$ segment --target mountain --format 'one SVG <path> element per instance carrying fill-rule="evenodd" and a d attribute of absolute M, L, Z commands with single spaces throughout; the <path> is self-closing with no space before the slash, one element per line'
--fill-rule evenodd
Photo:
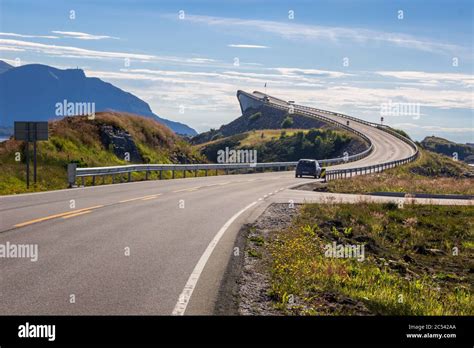
<path fill-rule="evenodd" d="M 13 66 L 5 62 L 0 60 L 0 74 L 8 70 L 13 68 Z"/>
<path fill-rule="evenodd" d="M 148 104 L 134 95 L 98 78 L 87 77 L 82 69 L 69 69 L 63 70 L 41 64 L 31 64 L 15 68 L 10 68 L 0 74 L 0 127 L 12 127 L 15 120 L 26 120 L 35 121 L 48 120 L 76 114 L 80 104 L 89 103 L 91 110 L 94 105 L 95 112 L 106 111 L 117 111 L 135 114 L 153 118 L 172 129 L 175 133 L 187 135 L 197 135 L 196 131 L 185 124 L 161 118 L 154 114 Z M 71 110 L 70 114 L 59 109 L 61 104 L 67 106 L 66 110 Z M 8 68 L 3 61 L 1 67 Z"/>
<path fill-rule="evenodd" d="M 474 163 L 474 148 L 468 144 L 461 144 L 453 142 L 443 138 L 433 136 L 429 136 L 424 138 L 421 143 L 422 147 L 430 151 L 446 155 L 450 157 L 454 157 L 454 153 L 457 153 L 457 158 L 462 161 L 470 163 Z"/>

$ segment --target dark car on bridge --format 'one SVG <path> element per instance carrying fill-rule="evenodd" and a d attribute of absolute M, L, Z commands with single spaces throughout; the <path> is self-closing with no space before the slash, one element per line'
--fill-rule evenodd
<path fill-rule="evenodd" d="M 295 173 L 295 177 L 302 177 L 303 175 L 308 176 L 312 176 L 315 178 L 319 178 L 321 174 L 321 170 L 322 170 L 317 160 L 311 159 L 300 159 L 297 164 Z"/>

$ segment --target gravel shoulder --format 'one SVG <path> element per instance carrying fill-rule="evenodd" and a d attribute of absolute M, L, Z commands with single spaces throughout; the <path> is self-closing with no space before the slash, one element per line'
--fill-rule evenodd
<path fill-rule="evenodd" d="M 274 309 L 273 302 L 268 294 L 270 287 L 270 275 L 268 274 L 270 258 L 268 251 L 263 245 L 272 237 L 273 232 L 284 229 L 290 226 L 293 220 L 299 213 L 301 205 L 277 204 L 272 204 L 262 213 L 254 223 L 245 225 L 241 229 L 237 238 L 234 250 L 239 250 L 239 257 L 232 257 L 229 263 L 220 290 L 214 313 L 218 315 L 281 315 L 281 311 Z"/>

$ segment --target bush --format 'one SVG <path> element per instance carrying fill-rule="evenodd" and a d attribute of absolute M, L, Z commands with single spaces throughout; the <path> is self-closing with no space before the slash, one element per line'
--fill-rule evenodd
<path fill-rule="evenodd" d="M 281 128 L 290 128 L 293 124 L 293 119 L 289 116 L 288 116 L 282 121 L 281 126 Z"/>

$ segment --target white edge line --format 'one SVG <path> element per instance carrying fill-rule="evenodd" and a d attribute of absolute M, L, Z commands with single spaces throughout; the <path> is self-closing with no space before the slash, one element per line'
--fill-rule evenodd
<path fill-rule="evenodd" d="M 238 212 L 229 219 L 221 228 L 217 233 L 209 244 L 196 265 L 188 279 L 181 294 L 180 295 L 176 304 L 173 310 L 172 315 L 184 315 L 185 311 L 193 292 L 195 287 L 206 264 L 216 246 L 221 238 L 229 227 L 240 215 L 253 206 L 258 203 L 256 200 Z"/>

